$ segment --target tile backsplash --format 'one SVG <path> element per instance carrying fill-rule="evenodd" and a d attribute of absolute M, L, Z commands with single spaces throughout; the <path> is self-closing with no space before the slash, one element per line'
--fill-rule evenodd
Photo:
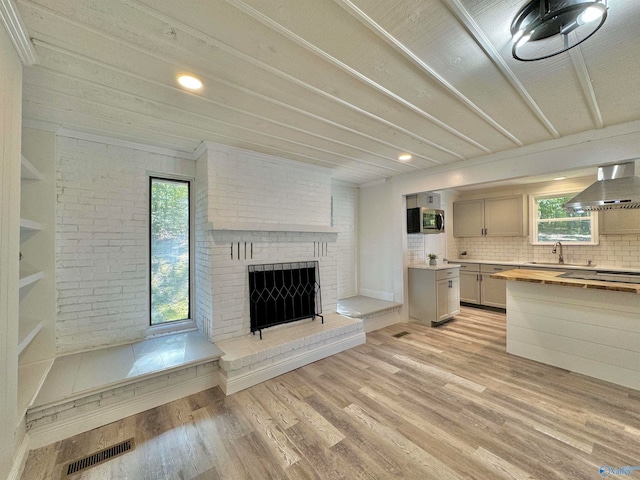
<path fill-rule="evenodd" d="M 407 247 L 408 261 L 410 264 L 421 263 L 425 263 L 427 261 L 427 255 L 433 253 L 437 255 L 439 264 L 442 260 L 442 259 L 447 257 L 447 239 L 445 234 L 407 234 Z"/>
<path fill-rule="evenodd" d="M 551 252 L 553 247 L 549 245 L 530 245 L 528 237 L 475 237 L 471 238 L 455 238 L 450 241 L 447 256 L 451 259 L 465 258 L 472 260 L 557 262 L 559 256 Z M 568 263 L 586 264 L 590 259 L 594 265 L 601 266 L 627 267 L 640 268 L 640 235 L 634 234 L 626 235 L 600 235 L 600 245 L 591 246 L 583 245 L 579 246 L 563 245 L 564 261 Z M 465 257 L 459 255 L 464 251 L 468 252 Z M 411 258 L 411 248 L 409 254 Z"/>

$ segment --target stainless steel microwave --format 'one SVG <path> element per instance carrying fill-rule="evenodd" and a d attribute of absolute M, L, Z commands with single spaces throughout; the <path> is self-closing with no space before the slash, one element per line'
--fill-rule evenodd
<path fill-rule="evenodd" d="M 445 231 L 444 211 L 422 207 L 407 209 L 407 233 L 421 233 L 425 234 L 438 233 L 444 233 Z"/>

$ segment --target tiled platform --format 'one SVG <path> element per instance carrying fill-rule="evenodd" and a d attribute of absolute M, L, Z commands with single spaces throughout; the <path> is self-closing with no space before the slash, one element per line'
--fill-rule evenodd
<path fill-rule="evenodd" d="M 218 347 L 207 340 L 201 333 L 195 331 L 149 339 L 135 343 L 58 357 L 55 361 L 42 387 L 31 408 L 59 402 L 83 396 L 89 393 L 124 384 L 147 377 L 218 359 L 222 353 Z"/>
<path fill-rule="evenodd" d="M 223 352 L 198 332 L 188 332 L 154 338 L 131 344 L 63 356 L 56 359 L 44 383 L 33 404 L 27 411 L 27 428 L 36 440 L 35 444 L 46 444 L 69 435 L 84 431 L 208 388 L 218 385 L 219 379 L 218 359 Z"/>
<path fill-rule="evenodd" d="M 258 335 L 249 335 L 220 342 L 218 345 L 224 353 L 220 360 L 221 386 L 226 394 L 230 394 L 323 358 L 366 342 L 362 320 L 350 318 L 334 313 L 324 314 L 324 325 L 318 317 L 314 320 L 309 319 L 264 330 L 262 341 Z"/>
<path fill-rule="evenodd" d="M 370 332 L 401 321 L 399 315 L 402 304 L 360 295 L 355 296 L 339 299 L 337 303 L 337 312 L 348 317 L 363 319 L 365 332 Z"/>

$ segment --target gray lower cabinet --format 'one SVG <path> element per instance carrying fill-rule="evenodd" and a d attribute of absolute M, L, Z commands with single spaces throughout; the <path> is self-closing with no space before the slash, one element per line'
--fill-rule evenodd
<path fill-rule="evenodd" d="M 480 304 L 480 265 L 473 263 L 460 263 L 460 301 L 463 302 L 475 304 Z"/>
<path fill-rule="evenodd" d="M 480 264 L 480 274 L 481 304 L 483 305 L 502 308 L 506 308 L 506 281 L 501 279 L 494 279 L 490 277 L 491 274 L 508 270 L 518 267 L 501 265 L 487 264 Z"/>
<path fill-rule="evenodd" d="M 411 320 L 420 323 L 435 326 L 448 320 L 460 312 L 460 280 L 458 267 L 450 267 L 452 268 L 436 269 L 409 268 L 409 315 Z"/>
<path fill-rule="evenodd" d="M 502 308 L 506 308 L 506 281 L 491 278 L 490 274 L 512 269 L 517 267 L 507 265 L 489 264 L 465 263 L 460 263 L 460 301 L 467 303 Z"/>

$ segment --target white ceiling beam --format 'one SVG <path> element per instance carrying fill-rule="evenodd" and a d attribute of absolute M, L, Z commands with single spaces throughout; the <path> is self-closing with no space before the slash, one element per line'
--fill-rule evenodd
<path fill-rule="evenodd" d="M 518 146 L 523 146 L 524 143 L 463 94 L 406 46 L 358 7 L 351 0 L 333 0 L 391 46 L 421 70 L 477 115 Z"/>
<path fill-rule="evenodd" d="M 239 138 L 200 126 L 179 124 L 172 120 L 173 115 L 152 115 L 148 113 L 142 113 L 119 106 L 112 106 L 86 99 L 79 99 L 69 94 L 52 90 L 47 96 L 52 99 L 56 97 L 65 98 L 64 107 L 57 107 L 49 106 L 49 108 L 67 112 L 70 108 L 78 114 L 83 115 L 82 108 L 86 111 L 91 110 L 90 118 L 101 118 L 109 122 L 115 122 L 108 114 L 110 110 L 116 110 L 118 115 L 111 115 L 115 118 L 120 118 L 125 114 L 124 120 L 120 121 L 121 125 L 139 124 L 135 117 L 143 115 L 148 119 L 154 119 L 158 128 L 153 132 L 176 132 L 178 125 L 199 132 L 200 138 L 210 139 L 213 135 L 237 142 L 253 143 L 265 148 L 269 145 L 248 141 L 245 137 Z M 252 135 L 269 139 L 325 154 L 331 157 L 341 157 L 364 167 L 347 167 L 345 164 L 288 150 L 282 148 L 283 153 L 311 160 L 316 163 L 320 162 L 333 167 L 351 168 L 356 171 L 371 173 L 364 165 L 371 169 L 376 169 L 378 174 L 382 170 L 407 173 L 405 170 L 374 164 L 318 147 L 250 128 L 226 123 L 220 120 L 191 113 L 195 118 L 199 117 L 209 123 L 226 125 L 236 130 L 244 131 Z M 180 113 L 180 109 L 166 105 L 161 105 L 167 109 Z M 38 85 L 41 91 L 48 90 L 44 86 Z M 135 103 L 135 98 L 131 97 L 130 105 Z M 117 93 L 127 95 L 121 91 Z M 274 151 L 274 147 L 269 147 Z"/>
<path fill-rule="evenodd" d="M 491 153 L 490 149 L 415 105 L 341 61 L 301 37 L 252 7 L 248 5 L 241 0 L 226 0 L 227 2 L 273 30 L 318 56 L 328 63 L 333 65 L 396 102 L 412 111 L 441 128 L 467 143 L 486 153 Z M 431 142 L 436 148 L 443 149 L 444 147 L 438 145 Z M 453 153 L 447 150 L 447 153 Z"/>
<path fill-rule="evenodd" d="M 585 99 L 587 103 L 595 124 L 597 128 L 604 128 L 604 123 L 597 99 L 587 67 L 581 50 L 579 46 L 578 46 L 569 50 L 569 54 L 577 74 L 580 83 L 582 87 Z"/>
<path fill-rule="evenodd" d="M 459 0 L 441 0 L 464 27 L 465 27 L 475 41 L 485 52 L 505 78 L 511 85 L 554 138 L 560 138 L 559 133 L 527 90 L 507 64 L 494 46 Z"/>
<path fill-rule="evenodd" d="M 269 65 L 230 46 L 217 40 L 209 35 L 149 7 L 132 0 L 121 0 L 126 4 L 165 23 L 175 26 L 179 30 L 208 45 L 279 77 L 284 80 L 322 97 L 332 103 L 337 103 L 359 115 L 363 115 L 372 120 L 422 143 L 460 160 L 466 158 L 461 155 L 436 144 L 428 139 L 359 107 L 330 94 Z M 105 42 L 120 43 L 124 46 L 138 51 L 143 54 L 164 62 L 170 62 L 171 58 L 161 57 L 145 48 L 135 44 L 129 43 L 107 32 L 93 28 L 76 20 L 67 17 L 42 5 L 29 2 L 28 6 L 41 14 L 46 14 L 73 25 L 78 28 L 85 29 L 105 38 Z M 408 149 L 416 157 L 437 165 L 443 162 Z M 301 112 L 344 129 L 353 130 L 324 118 L 299 109 L 295 110 Z M 399 151 L 407 151 L 406 147 L 402 148 L 379 139 L 374 140 L 388 144 Z M 386 160 L 393 163 L 398 163 L 397 158 L 386 158 Z M 225 81 L 215 76 L 211 76 L 216 81 L 225 83 Z M 273 102 L 273 99 L 263 96 L 259 97 Z M 43 42 L 42 43 L 53 48 L 53 45 Z M 151 79 L 139 77 L 147 82 Z M 71 55 L 76 54 L 63 50 Z M 357 133 L 364 135 L 361 131 Z"/>
<path fill-rule="evenodd" d="M 34 65 L 38 63 L 38 58 L 20 14 L 12 0 L 0 0 L 0 17 L 19 57 L 24 66 Z"/>
<path fill-rule="evenodd" d="M 305 82 L 256 58 L 246 54 L 216 39 L 205 33 L 164 14 L 132 0 L 121 0 L 122 2 L 162 21 L 175 26 L 181 30 L 213 47 L 242 60 L 256 67 L 273 74 L 308 91 L 349 109 L 357 113 L 413 138 L 421 142 L 460 160 L 464 161 L 465 157 L 436 143 L 431 140 L 383 118 L 358 106 L 344 100 Z"/>
<path fill-rule="evenodd" d="M 305 146 L 310 149 L 322 151 L 336 157 L 341 157 L 345 159 L 392 172 L 402 172 L 408 169 L 419 169 L 419 166 L 402 163 L 396 159 L 387 157 L 359 147 L 355 145 L 322 135 L 245 110 L 226 103 L 217 101 L 207 97 L 197 95 L 199 101 L 210 104 L 218 109 L 228 110 L 287 129 L 324 141 L 364 153 L 371 157 L 377 157 L 384 161 L 384 164 L 369 161 L 338 153 L 332 150 L 322 149 L 307 143 L 298 142 L 298 146 Z M 72 80 L 89 88 L 98 85 L 110 94 L 102 97 L 113 99 L 118 95 L 131 97 L 127 105 L 139 105 L 138 100 L 143 99 L 148 104 L 152 104 L 160 111 L 172 110 L 175 114 L 171 116 L 174 123 L 178 123 L 177 119 L 184 115 L 183 109 L 140 94 L 133 96 L 122 90 L 93 80 L 89 81 L 72 75 L 67 72 L 63 73 L 49 68 L 45 65 L 41 65 L 41 69 L 51 75 Z M 147 84 L 151 84 L 163 90 L 176 91 L 181 95 L 188 94 L 181 89 L 129 72 L 93 59 L 87 58 L 59 47 L 48 44 L 37 39 L 36 43 L 43 51 L 47 49 L 68 55 L 105 70 L 109 70 Z M 192 112 L 188 114 L 206 122 L 214 122 L 234 128 L 241 129 L 245 128 L 233 123 L 209 116 Z M 282 137 L 255 130 L 250 131 L 284 141 Z M 49 85 L 37 85 L 46 90 Z M 160 118 L 149 113 L 149 118 Z M 122 110 L 128 110 L 122 106 Z"/>

